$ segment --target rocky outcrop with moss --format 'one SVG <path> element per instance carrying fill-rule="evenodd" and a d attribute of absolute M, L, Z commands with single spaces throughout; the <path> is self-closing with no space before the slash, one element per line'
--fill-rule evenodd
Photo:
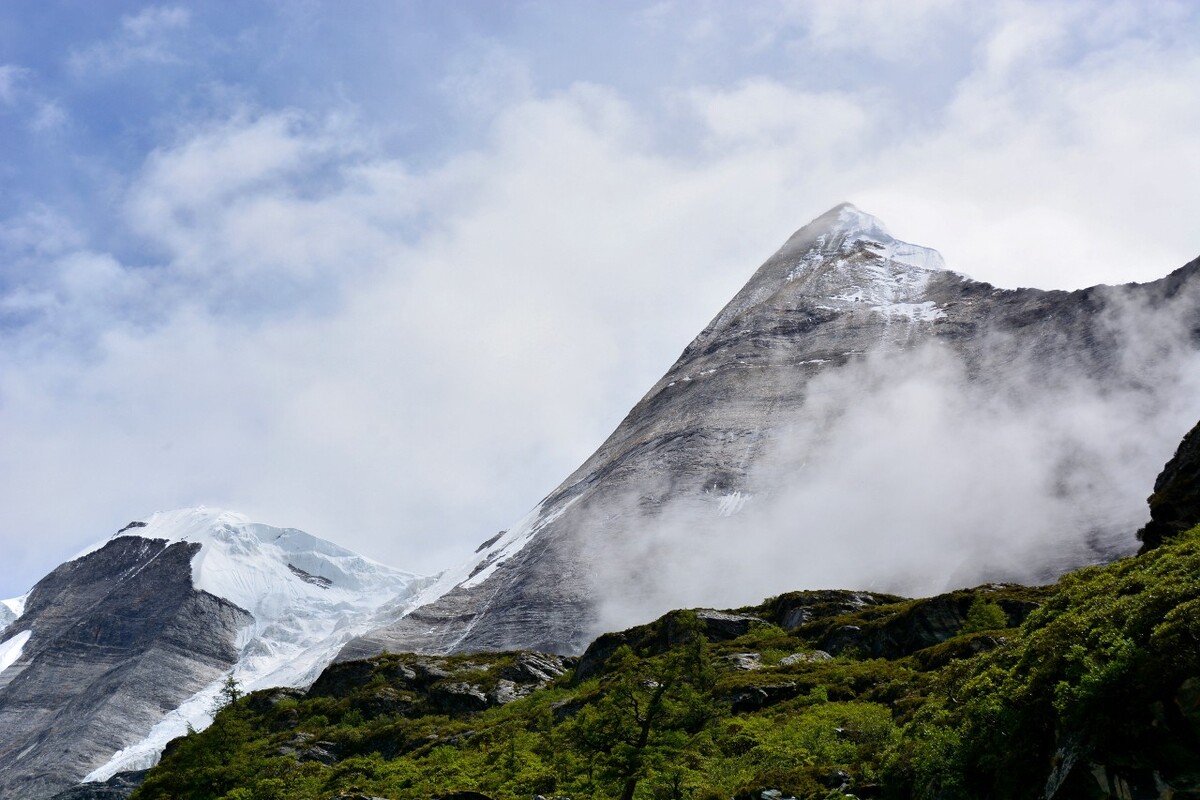
<path fill-rule="evenodd" d="M 676 611 L 650 624 L 598 638 L 579 661 L 527 652 L 441 657 L 390 654 L 331 667 L 309 691 L 255 692 L 223 710 L 210 730 L 175 741 L 135 795 L 135 800 L 210 798 L 326 800 L 336 797 L 419 798 L 467 796 L 509 800 L 537 798 L 871 798 L 1003 799 L 1194 798 L 1200 791 L 1200 527 L 1169 539 L 1150 553 L 1069 574 L 1052 587 L 990 585 L 920 600 L 851 592 L 798 592 L 734 611 Z"/>
<path fill-rule="evenodd" d="M 1182 440 L 1172 459 L 1167 463 L 1155 482 L 1153 494 L 1148 498 L 1152 520 L 1138 533 L 1143 552 L 1158 546 L 1165 539 L 1179 534 L 1200 523 L 1200 422 Z"/>

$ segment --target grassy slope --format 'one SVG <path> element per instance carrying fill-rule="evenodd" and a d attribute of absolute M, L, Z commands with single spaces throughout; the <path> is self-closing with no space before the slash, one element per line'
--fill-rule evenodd
<path fill-rule="evenodd" d="M 390 798 L 429 798 L 472 789 L 496 798 L 567 797 L 702 798 L 756 797 L 769 787 L 800 797 L 1024 798 L 1041 796 L 1049 785 L 1055 797 L 1158 796 L 1155 780 L 1173 785 L 1180 799 L 1200 791 L 1200 527 L 1142 556 L 1072 573 L 1052 587 L 988 586 L 921 601 L 833 592 L 789 594 L 741 612 L 719 630 L 690 612 L 676 612 L 650 625 L 601 638 L 574 672 L 568 671 L 526 697 L 498 705 L 491 699 L 522 656 L 495 653 L 446 659 L 394 654 L 332 668 L 308 694 L 285 691 L 256 692 L 224 710 L 210 729 L 174 742 L 134 798 L 320 799 L 351 792 Z M 1020 627 L 978 631 L 994 623 Z"/>

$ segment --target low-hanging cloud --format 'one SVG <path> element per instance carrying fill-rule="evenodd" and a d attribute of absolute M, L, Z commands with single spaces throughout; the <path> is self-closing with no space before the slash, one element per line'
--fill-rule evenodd
<path fill-rule="evenodd" d="M 1098 329 L 1112 334 L 1116 347 L 1106 370 L 1090 371 L 1065 352 L 1055 364 L 1033 358 L 1031 343 L 1000 336 L 984 343 L 982 361 L 970 366 L 953 347 L 934 341 L 910 350 L 878 350 L 811 380 L 796 425 L 775 431 L 738 488 L 750 499 L 713 494 L 677 496 L 648 512 L 640 490 L 593 522 L 595 537 L 588 546 L 600 608 L 597 630 L 611 630 L 648 620 L 674 607 L 734 607 L 796 589 L 847 588 L 920 596 L 991 581 L 1043 584 L 1072 568 L 1125 555 L 1136 549 L 1135 532 L 1148 517 L 1145 501 L 1164 462 L 1200 413 L 1200 356 L 1194 334 L 1198 319 L 1194 300 L 1152 310 L 1143 303 L 1113 299 Z"/>

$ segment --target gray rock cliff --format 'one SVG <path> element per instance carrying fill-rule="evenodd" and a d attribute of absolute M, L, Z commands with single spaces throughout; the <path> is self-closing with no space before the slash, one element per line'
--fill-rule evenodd
<path fill-rule="evenodd" d="M 483 547 L 468 564 L 443 576 L 415 612 L 381 614 L 376 630 L 349 643 L 338 658 L 349 659 L 390 651 L 446 652 L 522 648 L 577 654 L 611 619 L 602 617 L 601 603 L 625 599 L 646 620 L 673 606 L 638 605 L 637 593 L 659 581 L 668 560 L 689 557 L 688 533 L 666 545 L 665 520 L 689 508 L 697 530 L 773 494 L 780 495 L 801 468 L 781 466 L 781 441 L 799 441 L 786 456 L 808 470 L 842 445 L 830 433 L 863 396 L 887 392 L 888 373 L 920 371 L 925 364 L 946 365 L 971 403 L 1004 408 L 1003 422 L 1020 435 L 1025 418 L 1058 413 L 1079 430 L 1070 441 L 1056 442 L 1045 495 L 1063 515 L 1061 540 L 1024 542 L 1010 564 L 989 566 L 986 552 L 957 585 L 993 580 L 1047 580 L 1068 569 L 1131 551 L 1139 509 L 1105 507 L 1122 465 L 1160 463 L 1173 434 L 1146 433 L 1148 454 L 1122 443 L 1101 470 L 1090 446 L 1110 440 L 1112 419 L 1170 432 L 1196 410 L 1180 376 L 1195 374 L 1200 333 L 1200 260 L 1152 283 L 1067 291 L 1001 289 L 946 270 L 937 252 L 897 240 L 875 218 L 842 204 L 798 231 L 762 266 L 596 451 L 525 519 Z M 779 541 L 779 551 L 747 551 L 746 559 L 782 561 L 840 532 L 835 521 Z M 945 435 L 950 444 L 993 423 L 980 415 Z M 672 598 L 672 605 L 730 602 L 725 597 Z M 967 451 L 977 460 L 963 469 L 991 467 L 994 453 Z M 1002 450 L 1006 437 L 995 432 L 990 445 Z M 931 490 L 929 503 L 955 500 Z M 716 558 L 738 558 L 729 544 Z M 1038 433 L 1053 440 L 1053 425 Z"/>
<path fill-rule="evenodd" d="M 86 779 L 89 783 L 70 796 L 127 794 L 134 777 L 156 762 L 165 744 L 193 728 L 204 728 L 225 678 L 232 678 L 244 689 L 308 686 L 385 598 L 397 603 L 423 585 L 421 578 L 372 561 L 299 530 L 254 523 L 238 513 L 196 507 L 159 513 L 127 526 L 97 548 L 62 565 L 37 583 L 0 634 L 0 800 L 45 798 Z"/>
<path fill-rule="evenodd" d="M 0 799 L 22 800 L 49 796 L 74 784 L 119 749 L 140 738 L 164 714 L 226 671 L 237 660 L 236 634 L 248 621 L 248 613 L 231 603 L 192 588 L 190 560 L 200 545 L 127 536 L 112 540 L 101 549 L 61 566 L 38 582 L 30 594 L 24 614 L 0 634 L 0 641 L 23 630 L 32 631 L 18 660 L 0 674 Z"/>
<path fill-rule="evenodd" d="M 1148 499 L 1152 520 L 1137 534 L 1143 543 L 1142 552 L 1152 549 L 1167 539 L 1186 531 L 1200 523 L 1200 422 L 1183 439 L 1171 460 L 1166 464 L 1156 480 L 1153 493 Z"/>

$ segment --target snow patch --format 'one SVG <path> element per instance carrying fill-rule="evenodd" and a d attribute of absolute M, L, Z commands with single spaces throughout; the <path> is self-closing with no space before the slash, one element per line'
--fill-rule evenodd
<path fill-rule="evenodd" d="M 524 517 L 503 536 L 479 559 L 471 562 L 471 570 L 461 584 L 465 589 L 477 585 L 487 579 L 501 564 L 514 556 L 526 547 L 533 539 L 539 531 L 559 518 L 579 499 L 578 495 L 543 517 L 540 516 L 543 506 L 541 504 Z M 475 568 L 482 565 L 482 569 Z"/>
<path fill-rule="evenodd" d="M 748 501 L 752 499 L 752 495 L 744 493 L 740 491 L 736 491 L 731 493 L 723 495 L 718 502 L 718 512 L 720 516 L 728 517 L 736 514 L 740 512 Z"/>
<path fill-rule="evenodd" d="M 396 604 L 389 604 L 380 610 L 380 620 L 389 621 L 410 611 L 434 602 L 457 587 L 469 588 L 478 585 L 489 577 L 504 563 L 524 549 L 536 536 L 538 532 L 562 516 L 582 495 L 577 495 L 558 506 L 544 516 L 545 501 L 537 506 L 506 531 L 489 541 L 488 546 L 479 549 L 473 557 L 457 567 L 446 571 L 398 608 Z"/>
<path fill-rule="evenodd" d="M 929 321 L 945 316 L 945 312 L 924 297 L 931 278 L 947 271 L 944 259 L 936 250 L 895 239 L 880 220 L 847 204 L 839 207 L 836 222 L 807 248 L 784 276 L 785 283 L 804 279 L 806 293 L 832 302 L 817 307 L 834 310 L 844 310 L 849 306 L 860 304 L 891 317 L 899 317 L 914 321 Z"/>
<path fill-rule="evenodd" d="M 4 600 L 0 600 L 0 604 L 9 610 L 13 616 L 10 622 L 23 616 L 28 598 L 30 593 L 28 592 L 17 598 L 8 599 Z"/>
<path fill-rule="evenodd" d="M 946 266 L 943 258 L 937 250 L 904 242 L 894 239 L 889 236 L 888 241 L 876 242 L 868 242 L 867 246 L 879 256 L 885 260 L 894 263 L 907 265 L 923 271 L 933 272 L 946 270 Z"/>
<path fill-rule="evenodd" d="M 871 309 L 892 317 L 903 317 L 913 321 L 924 321 L 929 322 L 946 316 L 945 312 L 932 301 L 928 301 L 921 303 L 897 303 L 875 306 Z"/>
<path fill-rule="evenodd" d="M 20 658 L 24 646 L 31 636 L 32 630 L 26 630 L 20 632 L 1 643 L 0 644 L 0 674 Z"/>

